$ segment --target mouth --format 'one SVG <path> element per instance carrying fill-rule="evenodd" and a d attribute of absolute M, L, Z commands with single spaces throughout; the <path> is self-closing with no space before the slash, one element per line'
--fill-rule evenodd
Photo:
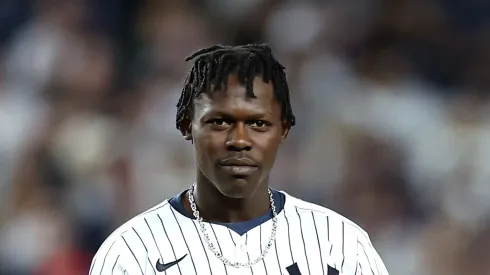
<path fill-rule="evenodd" d="M 244 177 L 249 175 L 256 171 L 258 169 L 258 165 L 252 160 L 247 158 L 230 158 L 224 160 L 220 162 L 220 166 L 223 170 L 232 175 L 236 177 Z"/>
<path fill-rule="evenodd" d="M 246 166 L 240 165 L 242 166 L 234 165 L 221 165 L 221 168 L 228 173 L 234 176 L 240 177 L 248 176 L 250 175 L 258 169 L 258 167 L 256 166 Z"/>

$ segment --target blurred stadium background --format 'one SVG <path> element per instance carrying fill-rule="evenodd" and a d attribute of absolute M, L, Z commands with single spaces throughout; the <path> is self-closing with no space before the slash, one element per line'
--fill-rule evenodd
<path fill-rule="evenodd" d="M 273 177 L 273 187 L 331 208 L 361 224 L 371 236 L 392 275 L 490 275 L 490 121 L 490 1 L 430 0 L 283 1 L 279 0 L 0 0 L 0 200 L 0 275 L 28 275 L 87 274 L 92 255 L 110 232 L 132 216 L 188 187 L 193 181 L 192 147 L 180 137 L 174 126 L 176 104 L 185 75 L 191 65 L 183 62 L 184 57 L 196 49 L 214 44 L 270 43 L 279 59 L 287 66 L 294 109 L 298 123 L 280 155 Z"/>

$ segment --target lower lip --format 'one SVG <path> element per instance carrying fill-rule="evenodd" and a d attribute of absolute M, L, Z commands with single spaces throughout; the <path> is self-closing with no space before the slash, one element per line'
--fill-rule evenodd
<path fill-rule="evenodd" d="M 224 170 L 231 174 L 236 175 L 242 175 L 244 176 L 249 175 L 256 171 L 257 169 L 257 167 L 251 166 L 221 166 Z"/>

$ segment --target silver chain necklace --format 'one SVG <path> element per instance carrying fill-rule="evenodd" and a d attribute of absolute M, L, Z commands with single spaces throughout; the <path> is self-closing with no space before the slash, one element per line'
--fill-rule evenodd
<path fill-rule="evenodd" d="M 194 195 L 195 183 L 189 188 L 189 200 L 192 211 L 194 216 L 198 222 L 205 241 L 209 248 L 217 258 L 223 262 L 223 264 L 237 268 L 248 268 L 263 260 L 268 253 L 274 242 L 276 237 L 277 225 L 277 214 L 273 197 L 273 195 L 270 189 L 268 191 L 270 202 L 271 207 L 273 215 L 272 221 L 273 221 L 271 234 L 269 238 L 268 242 L 266 246 L 259 257 L 252 261 L 244 262 L 233 262 L 225 258 L 222 254 L 211 241 L 202 218 L 197 208 L 195 201 Z"/>

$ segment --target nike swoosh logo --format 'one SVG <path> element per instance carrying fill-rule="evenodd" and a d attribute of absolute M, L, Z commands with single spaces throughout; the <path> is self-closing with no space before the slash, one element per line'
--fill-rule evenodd
<path fill-rule="evenodd" d="M 167 270 L 169 268 L 177 264 L 187 256 L 187 254 L 182 257 L 174 261 L 164 264 L 161 263 L 159 258 L 156 264 L 156 270 L 159 272 L 163 272 Z"/>

